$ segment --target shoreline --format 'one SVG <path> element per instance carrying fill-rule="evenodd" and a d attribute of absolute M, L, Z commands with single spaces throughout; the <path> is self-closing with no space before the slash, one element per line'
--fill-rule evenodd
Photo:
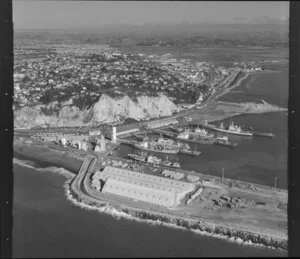
<path fill-rule="evenodd" d="M 153 223 L 166 224 L 170 227 L 178 227 L 195 232 L 200 231 L 199 234 L 222 238 L 236 242 L 251 245 L 258 245 L 276 249 L 280 249 L 287 250 L 287 242 L 286 238 L 274 238 L 274 234 L 270 235 L 267 233 L 254 233 L 257 231 L 249 231 L 233 227 L 232 225 L 226 226 L 226 223 L 219 222 L 215 223 L 210 222 L 210 220 L 197 218 L 186 218 L 182 215 L 172 214 L 168 213 L 158 212 L 152 210 L 146 209 L 133 208 L 124 204 L 112 203 L 108 200 L 103 199 L 99 200 L 85 195 L 79 190 L 79 187 L 75 189 L 70 186 L 78 181 L 79 172 L 72 177 L 66 177 L 65 188 L 67 199 L 74 203 L 75 201 L 81 206 L 90 206 L 90 209 L 96 210 L 100 209 L 102 213 L 110 213 L 109 209 L 115 210 L 115 214 L 125 217 L 130 216 L 135 220 L 150 221 Z M 41 151 L 41 148 L 33 152 L 27 152 L 31 155 Z M 30 149 L 35 149 L 30 145 Z M 120 213 L 125 213 L 121 215 L 119 215 Z M 55 171 L 54 173 L 60 173 Z"/>
<path fill-rule="evenodd" d="M 53 166 L 57 167 L 61 167 L 75 174 L 77 173 L 80 167 L 82 160 L 82 158 L 71 156 L 69 151 L 67 152 L 51 149 L 48 147 L 43 146 L 39 143 L 32 142 L 25 145 L 21 145 L 22 140 L 16 140 L 16 136 L 13 145 L 14 152 L 13 153 L 13 157 L 22 160 L 30 160 L 40 165 L 44 168 Z"/>
<path fill-rule="evenodd" d="M 103 213 L 117 218 L 122 218 L 148 224 L 165 226 L 171 228 L 178 229 L 186 231 L 191 231 L 195 234 L 212 237 L 213 238 L 217 238 L 225 240 L 231 242 L 249 246 L 256 247 L 273 249 L 277 249 L 283 251 L 287 251 L 286 249 L 280 248 L 276 248 L 271 246 L 267 246 L 262 244 L 254 243 L 251 240 L 247 241 L 243 241 L 241 238 L 232 236 L 232 237 L 215 233 L 212 233 L 208 231 L 184 227 L 176 224 L 164 221 L 157 219 L 153 219 L 153 215 L 149 214 L 147 219 L 147 213 L 143 212 L 138 213 L 138 211 L 135 216 L 131 214 L 129 209 L 124 208 L 120 211 L 107 203 L 98 203 L 100 204 L 90 203 L 92 204 L 82 202 L 80 199 L 75 197 L 71 192 L 69 188 L 68 181 L 64 184 L 66 198 L 76 206 L 86 210 L 95 211 L 99 213 Z M 171 221 L 171 219 L 168 220 Z"/>
<path fill-rule="evenodd" d="M 75 174 L 74 178 L 66 181 L 64 186 L 67 199 L 77 206 L 84 207 L 88 206 L 90 210 L 95 210 L 117 216 L 131 219 L 153 224 L 162 224 L 171 227 L 176 227 L 187 230 L 190 230 L 195 233 L 203 235 L 209 235 L 213 237 L 221 238 L 246 245 L 269 247 L 267 248 L 287 250 L 287 238 L 282 236 L 260 232 L 242 229 L 237 226 L 229 225 L 221 221 L 214 223 L 204 218 L 199 218 L 195 219 L 181 215 L 159 212 L 147 209 L 147 210 L 131 207 L 126 204 L 120 204 L 103 199 L 98 200 L 94 198 L 84 194 L 80 191 L 79 184 L 75 189 L 73 184 L 80 175 L 75 173 L 79 171 L 79 164 L 83 161 L 83 156 L 80 156 L 71 150 L 56 150 L 45 144 L 30 140 L 31 145 L 27 146 L 18 145 L 14 145 L 14 156 L 18 157 L 23 157 L 38 163 L 51 166 L 61 166 Z M 229 103 L 216 101 L 221 95 L 225 94 L 241 84 L 245 80 L 249 77 L 249 72 L 246 75 L 238 79 L 234 85 L 228 88 L 224 89 L 222 93 L 216 96 L 212 96 L 211 100 L 195 111 L 193 112 L 205 111 L 208 116 L 212 117 L 210 121 L 214 121 L 238 115 L 249 114 L 249 111 L 239 112 L 235 110 L 234 112 L 230 111 L 230 107 L 243 108 L 243 104 Z M 221 117 L 213 113 L 218 105 L 228 106 L 229 108 Z M 271 112 L 262 110 L 260 113 Z"/>
<path fill-rule="evenodd" d="M 220 97 L 228 93 L 232 90 L 238 87 L 245 81 L 250 77 L 250 75 L 254 74 L 255 73 L 247 72 L 246 72 L 244 76 L 239 79 L 235 84 L 229 87 L 225 87 L 224 91 L 223 91 L 218 95 L 213 97 L 213 100 L 217 101 Z"/>
<path fill-rule="evenodd" d="M 77 193 L 71 186 L 77 177 L 72 177 L 59 173 L 57 173 L 66 177 L 66 179 L 63 185 L 66 198 L 75 205 L 83 209 L 91 210 L 110 215 L 119 218 L 121 217 L 127 219 L 137 221 L 142 223 L 146 223 L 165 226 L 193 232 L 193 233 L 216 238 L 223 239 L 229 242 L 232 242 L 250 246 L 263 247 L 285 251 L 287 250 L 287 243 L 283 240 L 271 238 L 266 234 L 258 234 L 236 229 L 230 226 L 222 226 L 222 224 L 216 224 L 209 222 L 205 219 L 201 220 L 195 220 L 174 215 L 166 214 L 160 212 L 146 211 L 122 205 L 114 205 L 107 201 L 94 200 L 94 199 Z"/>
<path fill-rule="evenodd" d="M 82 167 L 80 171 L 73 180 L 70 180 L 66 185 L 66 193 L 68 199 L 74 202 L 74 198 L 78 204 L 90 206 L 96 210 L 100 208 L 103 208 L 102 212 L 105 212 L 105 208 L 109 207 L 121 212 L 129 215 L 134 218 L 170 224 L 189 230 L 200 231 L 200 234 L 209 234 L 215 237 L 221 236 L 226 239 L 240 240 L 249 244 L 262 245 L 271 248 L 287 250 L 287 239 L 273 234 L 254 231 L 249 229 L 247 230 L 239 228 L 236 226 L 226 224 L 219 222 L 211 222 L 209 220 L 198 218 L 193 218 L 181 215 L 177 215 L 173 213 L 166 213 L 159 211 L 154 211 L 148 208 L 146 209 L 136 208 L 126 204 L 119 205 L 114 202 L 108 201 L 104 198 L 100 199 L 100 193 L 97 197 L 91 194 L 87 182 L 89 177 L 86 175 L 85 168 L 89 176 L 90 168 L 83 163 Z M 85 191 L 81 190 L 83 187 Z"/>

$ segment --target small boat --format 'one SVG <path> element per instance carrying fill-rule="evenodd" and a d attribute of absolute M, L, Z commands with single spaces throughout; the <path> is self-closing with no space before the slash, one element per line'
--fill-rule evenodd
<path fill-rule="evenodd" d="M 213 144 L 220 145 L 230 147 L 236 147 L 238 144 L 234 142 L 229 142 L 228 136 L 219 136 L 218 138 L 217 136 L 217 141 Z"/>

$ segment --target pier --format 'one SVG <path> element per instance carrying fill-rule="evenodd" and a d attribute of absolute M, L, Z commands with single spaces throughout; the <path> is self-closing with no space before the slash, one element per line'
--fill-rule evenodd
<path fill-rule="evenodd" d="M 276 135 L 272 133 L 263 132 L 255 131 L 254 133 L 253 131 L 253 136 L 257 137 L 261 137 L 274 138 Z"/>

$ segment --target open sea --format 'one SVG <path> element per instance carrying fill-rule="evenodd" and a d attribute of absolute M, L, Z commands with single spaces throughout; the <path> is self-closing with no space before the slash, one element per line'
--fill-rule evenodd
<path fill-rule="evenodd" d="M 13 241 L 13 257 L 195 257 L 268 256 L 287 256 L 288 253 L 267 248 L 250 246 L 236 243 L 227 240 L 205 236 L 188 231 L 159 225 L 143 223 L 84 209 L 73 204 L 65 196 L 64 184 L 71 173 L 65 170 L 34 162 L 29 167 L 14 162 L 14 218 Z M 276 187 L 287 188 L 287 112 L 277 112 L 275 113 L 257 114 L 238 116 L 232 119 L 237 124 L 263 131 L 271 131 L 277 135 L 274 139 L 236 137 L 231 139 L 240 143 L 235 149 L 217 146 L 199 145 L 195 147 L 203 153 L 197 158 L 184 155 L 177 156 L 183 168 L 194 171 L 218 176 L 225 167 L 225 177 L 274 186 L 274 177 L 278 177 Z M 220 100 L 236 102 L 257 102 L 262 99 L 272 104 L 287 107 L 288 93 L 288 70 L 282 72 L 272 73 L 255 74 L 246 82 L 231 93 L 222 96 Z M 125 158 L 128 152 L 133 152 L 131 147 L 123 145 L 117 153 Z M 228 123 L 228 119 L 223 122 Z"/>

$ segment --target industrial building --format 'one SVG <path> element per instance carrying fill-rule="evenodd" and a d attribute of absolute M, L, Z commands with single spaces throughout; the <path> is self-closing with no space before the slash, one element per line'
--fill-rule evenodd
<path fill-rule="evenodd" d="M 165 207 L 173 207 L 179 204 L 181 199 L 187 194 L 194 191 L 197 185 L 190 183 L 147 174 L 136 172 L 130 170 L 108 166 L 106 166 L 102 171 L 98 171 L 93 175 L 92 182 L 92 186 L 104 193 L 108 193 L 118 195 L 135 200 L 146 202 Z"/>
<path fill-rule="evenodd" d="M 174 124 L 178 124 L 178 121 L 175 119 L 165 119 L 163 120 L 158 120 L 152 121 L 147 123 L 147 127 L 153 129 L 153 128 L 157 128 L 167 126 Z"/>

